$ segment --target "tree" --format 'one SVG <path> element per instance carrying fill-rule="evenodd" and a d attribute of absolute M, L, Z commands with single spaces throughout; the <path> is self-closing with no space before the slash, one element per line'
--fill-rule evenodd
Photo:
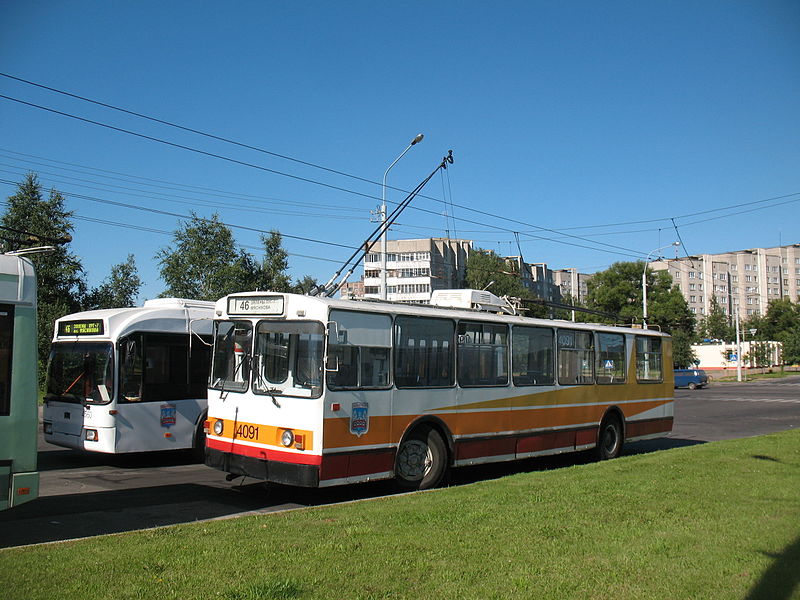
<path fill-rule="evenodd" d="M 317 287 L 318 283 L 316 279 L 306 274 L 301 280 L 296 280 L 294 284 L 291 289 L 292 293 L 301 294 L 305 295 L 309 293 L 313 288 Z"/>
<path fill-rule="evenodd" d="M 141 283 L 133 254 L 129 254 L 125 262 L 113 266 L 110 275 L 103 281 L 99 287 L 93 289 L 87 294 L 84 306 L 87 310 L 96 309 L 130 307 L 135 306 Z"/>
<path fill-rule="evenodd" d="M 249 289 L 258 290 L 265 290 L 277 292 L 288 292 L 292 289 L 290 277 L 286 273 L 288 266 L 288 255 L 281 245 L 281 235 L 276 231 L 271 231 L 268 237 L 262 234 L 260 238 L 264 249 L 264 258 L 254 271 L 254 276 Z"/>
<path fill-rule="evenodd" d="M 686 330 L 678 329 L 672 332 L 673 360 L 674 368 L 689 368 L 698 362 L 697 357 L 692 348 L 692 337 Z"/>
<path fill-rule="evenodd" d="M 791 302 L 787 297 L 783 299 L 774 300 L 769 303 L 766 314 L 760 318 L 755 326 L 758 330 L 757 337 L 762 340 L 774 340 L 782 343 L 782 359 L 784 364 L 793 364 L 800 363 L 800 304 Z"/>
<path fill-rule="evenodd" d="M 700 333 L 703 337 L 711 339 L 719 339 L 725 341 L 730 341 L 736 336 L 728 322 L 728 317 L 713 294 L 711 297 L 709 314 L 702 320 L 699 326 Z"/>
<path fill-rule="evenodd" d="M 161 266 L 160 273 L 167 286 L 161 297 L 171 296 L 214 301 L 230 293 L 257 290 L 267 290 L 284 292 L 290 290 L 290 278 L 285 272 L 288 265 L 287 254 L 281 247 L 281 235 L 274 231 L 268 236 L 261 236 L 265 256 L 259 264 L 253 256 L 237 246 L 230 229 L 215 214 L 209 219 L 201 218 L 192 212 L 190 220 L 182 223 L 175 233 L 174 246 L 160 250 L 156 256 Z"/>
<path fill-rule="evenodd" d="M 497 296 L 528 297 L 529 295 L 522 283 L 516 265 L 510 264 L 492 251 L 480 250 L 471 250 L 466 263 L 466 283 L 468 288 L 482 290 L 486 289 Z"/>
<path fill-rule="evenodd" d="M 69 243 L 56 245 L 54 250 L 28 255 L 36 270 L 38 293 L 38 337 L 39 373 L 43 377 L 53 332 L 54 321 L 59 317 L 81 310 L 86 290 L 83 267 L 79 259 L 69 251 Z M 8 198 L 7 209 L 0 222 L 6 228 L 54 238 L 64 238 L 73 232 L 72 212 L 65 210 L 63 196 L 55 189 L 51 189 L 48 197 L 44 199 L 41 186 L 36 175 L 30 172 L 18 186 L 17 192 Z M 7 239 L 2 241 L 2 251 L 17 250 L 22 248 L 45 245 L 35 238 L 23 239 L 9 235 Z"/>
<path fill-rule="evenodd" d="M 534 295 L 524 286 L 516 264 L 507 261 L 493 252 L 485 250 L 474 250 L 469 253 L 466 264 L 466 286 L 471 289 L 486 290 L 499 297 L 506 296 L 512 298 L 535 299 Z M 523 303 L 524 312 L 525 316 L 545 318 L 550 311 L 543 305 L 534 303 Z"/>
<path fill-rule="evenodd" d="M 648 325 L 658 325 L 664 332 L 671 333 L 680 329 L 690 334 L 694 330 L 695 319 L 679 289 L 673 285 L 672 279 L 666 271 L 652 271 L 643 261 L 615 263 L 606 270 L 596 273 L 588 283 L 587 304 L 589 308 L 618 315 L 622 322 L 641 322 L 643 315 L 642 288 L 642 273 L 646 269 L 648 313 Z M 606 322 L 613 322 L 611 318 L 600 318 Z"/>

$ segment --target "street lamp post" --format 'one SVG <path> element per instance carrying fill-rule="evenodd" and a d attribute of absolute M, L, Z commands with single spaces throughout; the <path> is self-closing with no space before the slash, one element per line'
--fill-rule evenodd
<path fill-rule="evenodd" d="M 643 312 L 643 329 L 647 329 L 647 319 L 648 315 L 647 308 L 647 285 L 646 272 L 651 256 L 669 247 L 677 247 L 681 245 L 681 242 L 676 241 L 666 246 L 660 247 L 651 251 L 646 258 L 642 276 Z"/>
<path fill-rule="evenodd" d="M 424 135 L 420 132 L 404 150 L 389 166 L 386 170 L 383 176 L 382 189 L 381 222 L 384 226 L 381 235 L 381 263 L 380 296 L 381 299 L 387 299 L 387 256 L 386 252 L 387 242 L 387 234 L 385 224 L 387 219 L 386 194 L 386 181 L 388 173 L 392 168 L 409 150 L 413 146 L 422 141 Z"/>

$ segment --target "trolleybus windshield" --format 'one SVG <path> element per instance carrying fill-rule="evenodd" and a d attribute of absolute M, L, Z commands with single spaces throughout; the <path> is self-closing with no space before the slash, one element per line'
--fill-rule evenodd
<path fill-rule="evenodd" d="M 78 403 L 105 404 L 110 402 L 113 391 L 113 351 L 111 342 L 78 342 L 74 343 L 56 343 L 52 345 L 48 362 L 45 400 L 55 400 Z"/>
<path fill-rule="evenodd" d="M 275 322 L 263 321 L 258 324 L 255 331 L 255 344 L 253 349 L 253 325 L 247 321 L 223 321 L 216 324 L 214 352 L 212 366 L 211 388 L 226 391 L 245 392 L 248 388 L 252 376 L 253 393 L 275 396 L 282 395 L 305 397 L 319 397 L 322 392 L 322 375 L 324 344 L 324 328 L 320 322 Z"/>
<path fill-rule="evenodd" d="M 256 328 L 253 387 L 256 394 L 284 395 L 307 397 L 319 397 L 322 391 L 323 327 L 321 323 L 313 322 L 294 322 L 290 323 L 261 321 Z"/>

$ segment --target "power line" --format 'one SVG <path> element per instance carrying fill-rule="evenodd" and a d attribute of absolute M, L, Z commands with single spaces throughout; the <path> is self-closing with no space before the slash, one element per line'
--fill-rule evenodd
<path fill-rule="evenodd" d="M 288 177 L 293 179 L 376 200 L 377 197 L 307 178 L 283 172 L 218 154 L 129 130 L 30 102 L 0 94 L 0 98 L 19 103 L 24 105 L 116 131 L 210 157 L 216 158 L 237 164 Z M 542 231 L 548 231 L 554 233 L 563 233 L 556 230 L 497 215 L 451 202 L 451 205 L 480 215 L 527 226 Z M 629 256 L 633 253 L 641 255 L 639 251 L 601 242 L 593 242 L 605 247 L 625 251 L 615 253 Z M 594 241 L 570 234 L 563 234 L 567 237 L 592 242 Z M 602 249 L 578 244 L 571 244 L 580 247 L 602 251 Z M 562 243 L 567 243 L 547 238 L 537 238 Z M 441 203 L 445 201 L 434 198 L 425 197 Z M 435 214 L 433 211 L 425 211 Z M 513 233 L 513 229 L 508 231 Z"/>
<path fill-rule="evenodd" d="M 0 153 L 20 156 L 37 159 L 44 162 L 22 159 L 15 156 L 5 156 L 11 160 L 51 168 L 55 168 L 84 175 L 97 176 L 117 181 L 176 191 L 187 191 L 215 196 L 221 194 L 227 196 L 252 202 L 269 202 L 307 207 L 326 208 L 334 210 L 363 211 L 363 207 L 347 206 L 340 206 L 332 207 L 328 204 L 313 203 L 240 193 L 223 190 L 143 177 L 135 175 L 101 169 L 94 167 L 61 161 L 0 148 Z M 66 165 L 90 171 L 90 172 L 51 165 L 46 163 L 54 163 L 58 165 Z M 121 177 L 113 177 L 102 173 L 109 173 Z M 129 179 L 142 180 L 140 183 Z"/>
<path fill-rule="evenodd" d="M 71 197 L 78 198 L 105 204 L 174 217 L 187 220 L 191 220 L 193 216 L 147 207 L 141 206 L 79 194 L 66 191 L 62 191 L 62 193 Z M 292 235 L 279 232 L 282 238 L 292 239 L 353 250 L 357 247 L 337 243 L 318 240 L 301 236 Z M 220 221 L 221 224 L 227 227 L 249 231 L 269 235 L 270 231 L 265 230 L 242 225 L 228 223 Z M 17 184 L 10 180 L 0 179 L 0 183 L 15 185 Z M 205 222 L 209 222 L 211 220 L 195 216 L 195 218 Z"/>
<path fill-rule="evenodd" d="M 379 185 L 376 181 L 271 151 L 224 137 L 124 108 L 9 74 L 0 72 L 1 76 L 22 83 L 96 105 L 163 125 L 279 158 L 373 185 Z M 309 179 L 248 163 L 190 147 L 105 124 L 6 96 L 0 95 L 3 98 L 115 130 L 195 152 L 274 173 L 338 190 L 377 199 L 368 195 Z M 566 230 L 612 226 L 624 224 L 639 224 L 667 220 L 667 218 L 628 222 L 617 224 L 570 227 L 559 230 L 533 225 L 475 209 L 454 204 L 450 197 L 450 208 L 457 207 L 479 214 L 533 227 L 538 230 L 557 233 L 592 243 L 593 241 L 582 237 L 562 233 Z M 723 210 L 719 208 L 673 217 L 678 219 Z M 607 247 L 638 253 L 638 251 L 600 242 L 594 242 Z M 444 204 L 447 212 L 448 203 L 446 198 L 442 200 L 425 196 L 421 196 Z M 730 206 L 732 208 L 772 200 L 768 199 Z M 388 187 L 395 190 L 400 188 Z M 788 196 L 773 198 L 780 199 Z"/>

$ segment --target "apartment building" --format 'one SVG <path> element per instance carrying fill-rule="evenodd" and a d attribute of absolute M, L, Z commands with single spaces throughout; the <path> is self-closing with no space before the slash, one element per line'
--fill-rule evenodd
<path fill-rule="evenodd" d="M 521 281 L 524 287 L 532 292 L 535 297 L 548 301 L 557 302 L 561 301 L 561 290 L 554 280 L 554 271 L 548 268 L 547 263 L 525 263 L 520 256 L 502 257 L 507 262 L 514 265 L 521 277 Z"/>
<path fill-rule="evenodd" d="M 725 313 L 730 316 L 738 313 L 741 318 L 766 312 L 769 301 L 784 298 L 797 302 L 800 291 L 800 243 L 770 248 L 757 248 L 717 254 L 705 254 L 675 259 L 663 259 L 650 263 L 651 268 L 668 272 L 680 289 L 692 312 L 700 318 L 710 313 L 712 297 L 716 298 Z"/>
<path fill-rule="evenodd" d="M 588 293 L 588 283 L 592 276 L 591 274 L 580 273 L 573 267 L 568 269 L 559 269 L 553 271 L 553 283 L 559 287 L 562 297 L 569 296 L 579 303 L 585 303 Z"/>
<path fill-rule="evenodd" d="M 422 303 L 428 303 L 432 291 L 438 289 L 453 289 L 463 287 L 466 273 L 466 262 L 473 243 L 469 240 L 438 238 L 395 240 L 387 241 L 386 255 L 387 287 L 387 299 L 391 301 Z M 379 244 L 375 244 L 365 256 L 363 284 L 363 296 L 367 298 L 380 298 L 380 293 L 382 262 Z"/>

